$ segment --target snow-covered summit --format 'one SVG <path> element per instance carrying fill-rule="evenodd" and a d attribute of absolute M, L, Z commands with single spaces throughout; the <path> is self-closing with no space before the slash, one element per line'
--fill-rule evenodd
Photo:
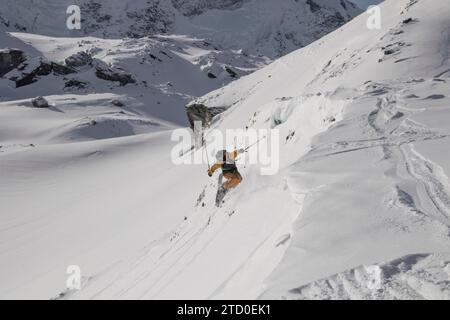
<path fill-rule="evenodd" d="M 97 36 L 110 38 L 137 37 L 150 36 L 156 34 L 181 34 L 193 37 L 202 38 L 226 48 L 242 49 L 252 54 L 256 53 L 273 58 L 304 46 L 335 29 L 350 20 L 361 12 L 354 4 L 346 0 L 284 0 L 280 1 L 266 0 L 229 0 L 225 1 L 197 0 L 193 1 L 175 0 L 154 0 L 150 1 L 138 0 L 111 0 L 107 1 L 87 0 L 75 1 L 81 8 L 82 30 L 69 30 L 65 27 L 67 18 L 66 9 L 74 1 L 64 0 L 47 0 L 43 1 L 25 0 L 19 2 L 11 0 L 3 0 L 0 10 L 0 23 L 13 30 L 51 36 Z"/>

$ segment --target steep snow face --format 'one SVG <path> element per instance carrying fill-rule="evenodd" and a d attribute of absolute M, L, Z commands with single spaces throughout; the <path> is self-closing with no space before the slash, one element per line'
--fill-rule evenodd
<path fill-rule="evenodd" d="M 387 1 L 381 7 L 384 27 L 380 30 L 367 30 L 364 15 L 305 48 L 279 59 L 267 67 L 193 102 L 211 107 L 229 109 L 214 120 L 212 125 L 221 128 L 279 128 L 281 138 L 281 175 L 286 181 L 278 187 L 289 192 L 301 208 L 291 230 L 285 236 L 289 247 L 275 270 L 266 280 L 263 298 L 376 298 L 433 298 L 448 299 L 449 259 L 450 246 L 449 181 L 450 174 L 447 155 L 450 131 L 444 123 L 449 117 L 449 23 L 450 5 L 420 1 Z M 231 280 L 229 290 L 239 285 Z M 265 210 L 258 206 L 254 211 Z"/>
<path fill-rule="evenodd" d="M 257 53 L 273 58 L 308 44 L 345 23 L 361 12 L 354 4 L 345 0 L 285 0 L 281 1 L 265 0 L 189 1 L 175 0 L 153 1 L 127 1 L 117 0 L 107 1 L 81 0 L 76 3 L 81 7 L 82 20 L 82 31 L 71 31 L 66 28 L 66 8 L 74 2 L 67 0 L 38 1 L 34 0 L 20 1 L 4 0 L 0 12 L 1 22 L 12 30 L 55 36 L 96 36 L 112 38 L 123 37 L 140 37 L 158 34 L 182 34 L 194 37 L 202 37 L 226 48 L 243 49 L 253 54 Z"/>
<path fill-rule="evenodd" d="M 220 107 L 246 105 L 258 106 L 281 96 L 290 96 L 292 92 L 301 91 L 303 95 L 325 94 L 336 91 L 356 90 L 358 86 L 372 82 L 383 82 L 392 78 L 407 79 L 419 76 L 430 78 L 448 75 L 448 28 L 447 23 L 443 18 L 434 22 L 426 16 L 420 19 L 414 15 L 424 15 L 437 16 L 435 6 L 427 7 L 424 2 L 412 1 L 406 5 L 402 2 L 383 4 L 383 26 L 381 30 L 369 30 L 366 26 L 366 15 L 359 16 L 351 23 L 324 37 L 302 50 L 297 51 L 277 60 L 265 68 L 249 76 L 194 101 L 212 107 Z M 436 17 L 441 18 L 448 8 L 442 4 L 443 12 Z M 246 110 L 249 108 L 243 107 L 238 110 Z M 257 94 L 266 91 L 266 95 Z"/>

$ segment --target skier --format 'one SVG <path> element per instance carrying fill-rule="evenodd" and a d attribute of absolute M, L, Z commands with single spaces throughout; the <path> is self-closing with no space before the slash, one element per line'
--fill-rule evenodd
<path fill-rule="evenodd" d="M 237 186 L 242 181 L 242 177 L 238 171 L 235 161 L 238 155 L 243 153 L 246 151 L 243 149 L 239 149 L 232 152 L 228 152 L 225 150 L 221 150 L 217 152 L 216 157 L 217 161 L 212 167 L 208 169 L 208 174 L 211 178 L 213 174 L 217 169 L 222 168 L 222 172 L 223 176 L 228 180 L 222 185 L 224 189 L 228 190 Z"/>

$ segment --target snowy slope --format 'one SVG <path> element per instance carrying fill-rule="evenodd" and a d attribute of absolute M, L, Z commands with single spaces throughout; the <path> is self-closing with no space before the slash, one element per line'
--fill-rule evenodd
<path fill-rule="evenodd" d="M 30 50 L 24 50 L 29 60 L 40 59 L 65 65 L 66 59 L 81 52 L 87 53 L 93 62 L 87 65 L 76 68 L 76 72 L 62 76 L 53 74 L 41 76 L 34 83 L 16 88 L 11 79 L 15 71 L 5 75 L 0 81 L 0 99 L 4 101 L 17 99 L 32 98 L 38 95 L 57 95 L 69 93 L 81 94 L 100 93 L 113 93 L 128 96 L 140 101 L 144 107 L 138 109 L 140 113 L 178 124 L 186 124 L 187 120 L 184 108 L 189 101 L 198 96 L 215 89 L 239 77 L 254 71 L 266 63 L 265 59 L 253 56 L 242 57 L 229 51 L 223 51 L 200 39 L 181 36 L 159 36 L 137 39 L 102 39 L 90 37 L 76 38 L 57 38 L 24 33 L 10 33 L 9 38 L 16 40 L 10 47 L 20 49 L 29 44 Z M 126 73 L 134 79 L 134 83 L 123 85 L 117 82 L 100 79 L 96 74 L 96 65 L 104 67 L 108 66 Z M 73 81 L 82 85 L 70 85 Z"/>
<path fill-rule="evenodd" d="M 48 109 L 30 108 L 29 100 L 0 102 L 0 202 L 6 204 L 0 214 L 0 298 L 78 299 L 231 298 L 347 299 L 352 298 L 392 299 L 427 298 L 448 299 L 450 264 L 450 197 L 449 132 L 447 120 L 450 116 L 449 4 L 432 1 L 387 0 L 383 5 L 383 29 L 376 31 L 367 31 L 365 16 L 361 16 L 320 40 L 195 101 L 209 107 L 228 108 L 216 118 L 210 128 L 272 128 L 280 130 L 280 170 L 273 176 L 260 176 L 258 165 L 238 164 L 244 179 L 241 185 L 230 193 L 221 209 L 213 206 L 218 181 L 206 175 L 206 165 L 174 165 L 171 160 L 171 125 L 156 119 L 143 124 L 142 104 L 127 93 L 49 96 L 52 107 Z M 81 291 L 66 290 L 66 266 L 74 264 L 81 266 L 83 278 Z M 115 99 L 125 99 L 125 113 L 110 102 Z M 133 124 L 131 129 L 116 123 L 120 117 Z M 105 115 L 117 119 L 100 121 L 93 125 L 89 118 L 104 119 Z M 203 148 L 194 154 L 205 154 Z"/>
<path fill-rule="evenodd" d="M 123 70 L 135 79 L 135 83 L 123 86 L 113 82 L 98 79 L 95 75 L 95 61 L 91 65 L 78 68 L 76 73 L 60 76 L 43 76 L 35 83 L 12 90 L 14 84 L 8 81 L 11 76 L 5 75 L 0 91 L 3 100 L 31 97 L 37 94 L 43 95 L 60 94 L 67 92 L 87 93 L 108 92 L 114 91 L 129 95 L 140 100 L 149 107 L 148 112 L 158 117 L 181 124 L 186 123 L 184 107 L 191 99 L 221 86 L 241 76 L 254 71 L 267 63 L 267 59 L 254 56 L 246 56 L 217 48 L 202 39 L 174 35 L 135 39 L 102 39 L 90 37 L 76 38 L 56 38 L 24 33 L 3 33 L 3 37 L 7 37 L 10 42 L 5 47 L 18 48 L 24 51 L 30 60 L 39 57 L 64 65 L 66 59 L 81 52 L 87 53 L 91 58 L 101 63 Z M 66 86 L 69 80 L 83 81 L 84 85 L 83 89 Z"/>
<path fill-rule="evenodd" d="M 217 121 L 220 127 L 242 127 L 254 123 L 261 126 L 276 115 L 282 137 L 286 137 L 282 165 L 286 170 L 286 183 L 293 194 L 304 197 L 300 214 L 294 225 L 290 246 L 281 262 L 267 281 L 267 288 L 262 296 L 266 298 L 413 298 L 448 297 L 449 221 L 449 173 L 447 151 L 449 131 L 444 119 L 448 119 L 449 29 L 448 17 L 450 8 L 448 4 L 423 1 L 388 1 L 382 5 L 384 28 L 379 31 L 364 31 L 365 17 L 361 16 L 342 28 L 311 45 L 278 60 L 262 70 L 196 101 L 210 107 L 230 107 Z M 379 273 L 387 279 L 381 282 L 381 290 L 368 288 L 371 281 L 366 272 L 356 273 L 354 268 L 382 263 Z M 426 271 L 406 272 L 424 259 L 428 259 Z M 326 128 L 331 118 L 333 124 L 320 136 L 310 129 L 311 125 Z M 394 265 L 401 264 L 401 268 L 394 268 L 387 262 L 398 259 Z M 388 281 L 392 278 L 398 283 L 397 287 Z M 325 278 L 319 283 L 307 284 Z M 346 106 L 339 110 L 338 104 Z M 280 110 L 284 117 L 279 119 Z"/>

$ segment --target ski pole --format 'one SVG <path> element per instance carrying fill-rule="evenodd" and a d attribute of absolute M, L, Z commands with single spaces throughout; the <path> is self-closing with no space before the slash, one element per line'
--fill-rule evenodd
<path fill-rule="evenodd" d="M 250 145 L 246 148 L 245 147 L 244 152 L 247 152 L 250 148 L 258 143 L 262 140 L 266 138 L 266 136 L 265 136 L 261 138 L 257 140 L 257 141 Z"/>
<path fill-rule="evenodd" d="M 206 157 L 208 166 L 208 169 L 210 169 L 209 159 L 208 154 L 206 143 L 204 138 L 204 134 L 202 131 L 202 141 L 205 148 Z"/>
<path fill-rule="evenodd" d="M 267 137 L 265 136 L 259 139 L 255 142 L 244 149 L 244 152 L 246 152 L 252 147 Z M 239 156 L 235 159 L 237 160 L 239 157 Z"/>

